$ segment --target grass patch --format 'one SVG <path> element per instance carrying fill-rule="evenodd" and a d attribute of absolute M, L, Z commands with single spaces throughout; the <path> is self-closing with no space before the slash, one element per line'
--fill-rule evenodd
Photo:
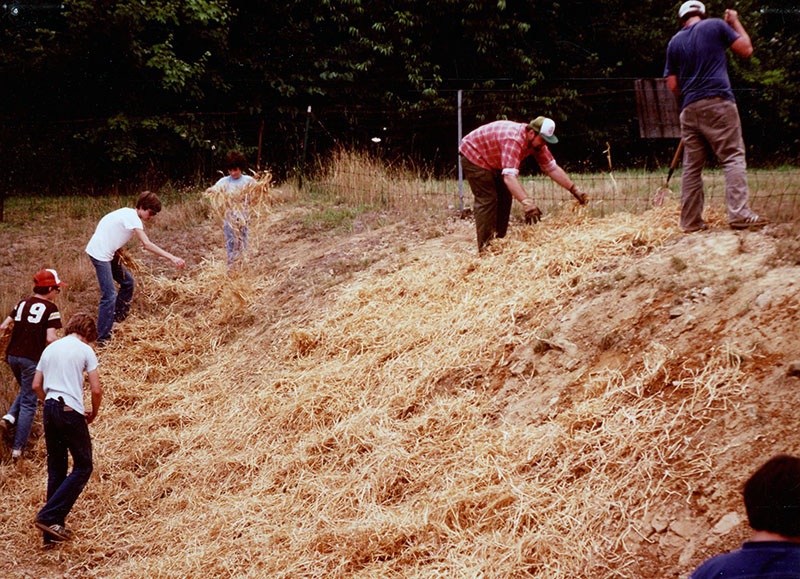
<path fill-rule="evenodd" d="M 303 219 L 302 224 L 305 231 L 310 232 L 337 231 L 351 231 L 353 227 L 353 220 L 368 209 L 365 207 L 355 207 L 339 205 L 334 207 L 324 207 L 313 211 Z"/>

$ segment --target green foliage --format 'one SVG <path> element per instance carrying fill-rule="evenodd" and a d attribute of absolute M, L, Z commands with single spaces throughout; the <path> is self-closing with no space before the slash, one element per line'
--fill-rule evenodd
<path fill-rule="evenodd" d="M 63 8 L 12 21 L 7 16 L 0 31 L 0 116 L 0 152 L 10 158 L 7 182 L 19 184 L 41 164 L 59 169 L 59 184 L 91 178 L 100 183 L 142 173 L 162 173 L 171 178 L 217 169 L 223 152 L 236 146 L 252 156 L 259 138 L 255 128 L 265 121 L 264 148 L 272 164 L 297 160 L 308 106 L 335 112 L 336 120 L 324 120 L 325 147 L 349 141 L 367 142 L 378 125 L 398 139 L 395 151 L 422 142 L 428 151 L 453 153 L 453 123 L 456 90 L 463 89 L 465 130 L 498 118 L 523 119 L 543 113 L 553 116 L 572 138 L 559 145 L 559 160 L 576 159 L 601 149 L 613 135 L 616 151 L 623 144 L 639 148 L 633 78 L 662 76 L 667 42 L 678 29 L 676 2 L 663 0 L 559 3 L 551 0 L 437 0 L 423 5 L 411 0 L 289 0 L 282 2 L 227 0 L 161 0 L 143 3 L 126 0 L 66 0 Z M 783 0 L 743 0 L 735 6 L 756 47 L 753 59 L 728 58 L 749 145 L 776 150 L 778 160 L 797 155 L 800 87 L 800 10 L 787 9 Z M 708 1 L 709 16 L 724 16 L 725 3 Z M 236 115 L 236 125 L 226 124 L 226 116 Z"/>
<path fill-rule="evenodd" d="M 14 70 L 14 82 L 4 87 L 3 95 L 11 104 L 12 121 L 29 116 L 32 108 L 36 117 L 50 117 L 53 122 L 66 122 L 73 129 L 69 140 L 60 144 L 101 162 L 100 167 L 132 168 L 140 166 L 144 159 L 152 168 L 154 153 L 171 162 L 192 155 L 202 151 L 207 127 L 168 114 L 202 110 L 209 98 L 227 86 L 212 54 L 224 53 L 232 11 L 227 0 L 195 0 L 148 2 L 67 0 L 59 19 L 52 19 L 50 28 L 4 30 L 1 61 L 3 69 Z"/>

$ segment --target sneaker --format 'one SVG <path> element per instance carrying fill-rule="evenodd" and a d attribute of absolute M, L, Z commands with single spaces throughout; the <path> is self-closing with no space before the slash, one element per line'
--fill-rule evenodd
<path fill-rule="evenodd" d="M 767 219 L 756 215 L 743 219 L 735 220 L 729 223 L 730 227 L 735 230 L 752 229 L 763 227 L 771 222 Z"/>
<path fill-rule="evenodd" d="M 73 533 L 61 525 L 56 524 L 48 525 L 42 521 L 36 520 L 34 523 L 37 528 L 48 534 L 52 540 L 61 541 L 67 541 L 72 539 L 74 535 Z"/>
<path fill-rule="evenodd" d="M 48 550 L 52 549 L 57 545 L 64 542 L 63 540 L 55 538 L 48 534 L 44 534 L 43 541 L 43 549 Z M 63 531 L 68 540 L 72 540 L 74 537 L 74 532 L 63 527 Z"/>

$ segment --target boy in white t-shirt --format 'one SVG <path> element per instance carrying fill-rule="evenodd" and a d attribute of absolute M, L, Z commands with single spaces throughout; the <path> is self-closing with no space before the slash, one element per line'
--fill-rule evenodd
<path fill-rule="evenodd" d="M 66 518 L 89 479 L 93 469 L 92 446 L 88 426 L 97 416 L 102 397 L 97 358 L 90 344 L 97 339 L 96 324 L 90 314 L 78 313 L 71 318 L 65 329 L 66 336 L 52 343 L 44 350 L 36 368 L 32 388 L 39 400 L 44 403 L 43 418 L 47 451 L 48 482 L 46 503 L 36 516 L 35 526 L 42 530 L 45 545 L 72 538 L 72 532 L 64 527 Z M 90 383 L 92 410 L 86 413 L 83 401 L 84 372 Z M 67 476 L 68 454 L 72 456 L 73 469 Z"/>
<path fill-rule="evenodd" d="M 105 215 L 100 221 L 85 250 L 89 256 L 95 268 L 101 292 L 97 323 L 98 335 L 97 344 L 102 345 L 109 340 L 114 322 L 121 322 L 127 317 L 134 290 L 134 280 L 130 273 L 120 262 L 118 251 L 135 235 L 140 239 L 145 249 L 172 262 L 177 268 L 184 268 L 185 261 L 162 249 L 149 240 L 143 229 L 143 221 L 152 220 L 163 207 L 156 193 L 145 191 L 139 195 L 135 209 L 131 208 L 122 208 Z M 119 293 L 115 286 L 115 280 L 119 285 Z"/>

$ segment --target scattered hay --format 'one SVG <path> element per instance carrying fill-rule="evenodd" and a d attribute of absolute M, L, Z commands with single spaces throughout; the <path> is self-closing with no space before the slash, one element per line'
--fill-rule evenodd
<path fill-rule="evenodd" d="M 676 207 L 667 205 L 642 215 L 593 220 L 580 213 L 552 218 L 535 228 L 522 228 L 494 244 L 488 258 L 465 253 L 446 262 L 423 254 L 389 274 L 359 277 L 339 295 L 333 307 L 304 322 L 273 315 L 267 292 L 277 283 L 253 267 L 230 279 L 220 264 L 206 263 L 191 280 L 147 277 L 143 286 L 152 309 L 125 322 L 100 359 L 107 400 L 93 429 L 97 468 L 68 523 L 83 538 L 41 556 L 47 566 L 63 566 L 71 576 L 404 577 L 562 577 L 639 576 L 639 553 L 652 547 L 647 516 L 676 497 L 683 502 L 711 471 L 710 453 L 697 439 L 717 411 L 741 397 L 747 380 L 731 351 L 713 351 L 704 366 L 692 372 L 672 366 L 670 349 L 658 343 L 633 356 L 626 371 L 603 370 L 586 374 L 547 416 L 531 423 L 509 420 L 495 386 L 515 348 L 535 343 L 543 320 L 553 320 L 577 296 L 577 286 L 603 261 L 635 259 L 675 235 Z M 42 472 L 35 477 L 6 483 L 8 521 L 28 521 L 45 493 Z M 17 548 L 33 551 L 31 525 L 14 523 L 8 540 Z"/>

